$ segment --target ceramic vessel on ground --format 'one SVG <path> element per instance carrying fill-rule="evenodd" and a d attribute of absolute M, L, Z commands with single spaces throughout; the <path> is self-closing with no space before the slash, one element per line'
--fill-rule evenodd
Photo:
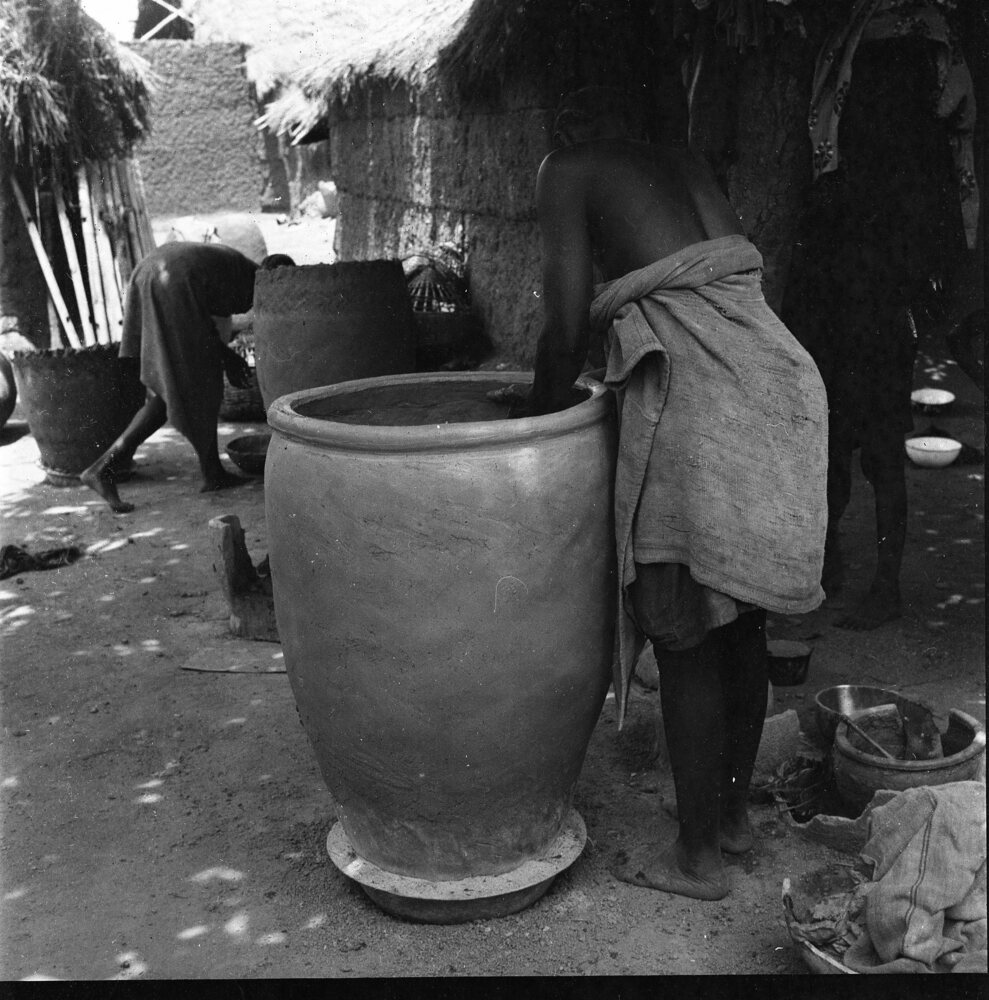
<path fill-rule="evenodd" d="M 839 724 L 835 735 L 833 758 L 836 788 L 843 802 L 858 814 L 867 806 L 876 790 L 883 789 L 901 791 L 915 787 L 976 779 L 984 769 L 986 738 L 985 728 L 972 717 L 958 710 L 950 710 L 947 731 L 940 736 L 944 757 L 928 760 L 887 759 L 874 750 L 858 735 Z M 882 743 L 881 733 L 900 720 L 896 706 L 882 705 L 854 713 L 850 718 L 868 734 Z"/>
<path fill-rule="evenodd" d="M 0 352 L 0 430 L 2 430 L 13 412 L 16 405 L 17 397 L 16 385 L 12 365 L 6 354 Z"/>
<path fill-rule="evenodd" d="M 278 625 L 295 702 L 339 814 L 327 844 L 334 862 L 389 912 L 419 920 L 450 922 L 513 912 L 536 900 L 584 846 L 583 825 L 570 800 L 610 681 L 615 590 L 611 496 L 616 437 L 611 395 L 596 383 L 584 382 L 567 410 L 540 417 L 506 421 L 504 407 L 487 399 L 487 392 L 532 378 L 524 373 L 473 372 L 408 375 L 351 382 L 281 397 L 268 411 L 273 437 L 268 453 L 265 488 L 270 560 Z"/>
<path fill-rule="evenodd" d="M 36 442 L 47 481 L 56 486 L 77 485 L 79 474 L 95 461 L 123 431 L 144 402 L 146 391 L 139 378 L 137 365 L 118 358 L 118 344 L 80 349 L 16 353 L 12 358 L 19 397 L 30 431 Z M 123 478 L 127 470 L 119 470 L 118 477 Z"/>
<path fill-rule="evenodd" d="M 229 440 L 226 445 L 226 452 L 231 461 L 243 471 L 253 475 L 263 475 L 267 451 L 270 441 L 270 434 L 264 433 L 242 435 Z"/>
<path fill-rule="evenodd" d="M 416 343 L 411 304 L 402 266 L 396 259 L 285 267 L 258 272 L 255 283 L 254 322 L 256 373 L 265 409 L 280 395 L 344 381 L 415 371 Z"/>
<path fill-rule="evenodd" d="M 914 464 L 922 467 L 935 468 L 942 468 L 950 465 L 956 460 L 962 449 L 961 443 L 950 438 L 934 436 L 923 436 L 907 439 L 905 445 L 907 455 Z"/>
<path fill-rule="evenodd" d="M 935 388 L 923 388 L 912 391 L 911 396 L 911 402 L 914 409 L 919 412 L 931 415 L 942 414 L 949 410 L 955 399 L 955 395 L 949 391 Z"/>
<path fill-rule="evenodd" d="M 812 651 L 812 647 L 804 643 L 788 640 L 768 640 L 767 645 L 767 660 L 769 681 L 775 686 L 795 686 L 805 683 Z"/>

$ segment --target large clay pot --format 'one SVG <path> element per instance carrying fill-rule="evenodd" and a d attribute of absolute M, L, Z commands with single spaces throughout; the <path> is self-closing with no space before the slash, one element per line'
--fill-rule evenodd
<path fill-rule="evenodd" d="M 17 398 L 16 384 L 13 373 L 13 368 L 6 354 L 0 353 L 0 432 L 3 428 L 15 409 Z"/>
<path fill-rule="evenodd" d="M 616 439 L 611 397 L 598 382 L 583 382 L 571 408 L 545 417 L 510 420 L 486 392 L 531 377 L 520 373 L 424 373 L 358 381 L 282 396 L 268 411 L 271 428 L 265 487 L 269 548 L 278 629 L 298 710 L 339 813 L 329 846 L 334 860 L 388 911 L 415 918 L 447 922 L 511 912 L 536 899 L 583 847 L 583 824 L 571 809 L 571 796 L 610 681 L 614 600 L 612 492 Z"/>
<path fill-rule="evenodd" d="M 12 359 L 19 398 L 31 433 L 35 439 L 47 481 L 56 486 L 78 485 L 78 475 L 98 458 L 120 434 L 143 404 L 147 393 L 139 378 L 137 364 L 118 358 L 118 344 L 80 349 L 15 353 Z"/>
<path fill-rule="evenodd" d="M 415 371 L 416 343 L 411 304 L 401 264 L 393 259 L 278 268 L 271 271 L 258 271 L 255 284 L 254 311 L 255 356 L 258 381 L 265 408 L 283 394 L 349 380 Z"/>

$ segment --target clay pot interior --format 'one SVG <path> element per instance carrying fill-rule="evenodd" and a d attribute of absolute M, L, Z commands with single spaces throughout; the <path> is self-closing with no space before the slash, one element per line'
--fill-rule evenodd
<path fill-rule="evenodd" d="M 264 473 L 265 459 L 272 435 L 267 433 L 241 435 L 230 440 L 226 446 L 227 455 L 241 470 L 251 474 L 260 475 Z"/>
<path fill-rule="evenodd" d="M 340 396 L 330 396 L 293 404 L 292 409 L 299 416 L 320 420 L 366 426 L 423 426 L 508 420 L 509 405 L 489 399 L 486 393 L 506 387 L 504 379 L 491 381 L 438 383 L 424 382 L 412 395 L 405 385 L 376 386 L 352 391 Z M 574 388 L 571 405 L 577 405 L 590 397 L 590 391 L 583 388 Z"/>

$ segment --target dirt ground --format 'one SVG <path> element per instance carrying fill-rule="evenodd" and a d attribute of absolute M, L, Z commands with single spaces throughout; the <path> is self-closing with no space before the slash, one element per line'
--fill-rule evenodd
<path fill-rule="evenodd" d="M 0 582 L 2 669 L 0 973 L 4 979 L 128 979 L 318 977 L 797 974 L 807 970 L 786 934 L 780 901 L 781 880 L 850 860 L 802 838 L 768 805 L 754 809 L 759 843 L 752 854 L 730 860 L 731 895 L 721 902 L 700 903 L 623 884 L 609 873 L 619 853 L 653 836 L 671 837 L 675 825 L 661 806 L 673 793 L 663 754 L 655 754 L 657 694 L 637 685 L 627 728 L 617 733 L 612 699 L 605 704 L 575 796 L 590 835 L 585 851 L 542 900 L 516 916 L 452 926 L 421 925 L 388 918 L 330 863 L 324 846 L 334 809 L 298 719 L 278 646 L 233 638 L 214 572 L 208 520 L 226 512 L 240 516 L 255 561 L 266 552 L 262 481 L 222 494 L 199 494 L 193 451 L 168 427 L 139 450 L 137 475 L 120 489 L 138 508 L 119 517 L 85 489 L 46 486 L 25 422 L 14 419 L 0 437 L 1 540 L 37 550 L 74 543 L 86 549 L 82 560 L 57 570 L 30 572 Z M 984 468 L 979 463 L 932 471 L 909 467 L 910 531 L 903 575 L 906 615 L 870 634 L 837 629 L 838 604 L 800 618 L 771 620 L 773 636 L 808 639 L 815 648 L 806 684 L 774 691 L 774 712 L 795 708 L 805 717 L 816 690 L 844 682 L 882 685 L 925 699 L 941 717 L 953 706 L 985 720 Z M 951 388 L 959 401 L 937 424 L 981 450 L 984 439 L 983 398 L 934 343 L 924 344 L 916 384 Z M 874 544 L 870 494 L 859 476 L 846 524 L 853 600 L 872 574 Z M 221 445 L 253 426 L 222 424 Z"/>

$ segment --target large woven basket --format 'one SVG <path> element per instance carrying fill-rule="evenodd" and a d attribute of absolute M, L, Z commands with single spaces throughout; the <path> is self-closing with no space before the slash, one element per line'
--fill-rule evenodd
<path fill-rule="evenodd" d="M 252 369 L 248 387 L 243 389 L 233 386 L 224 374 L 224 392 L 219 415 L 220 419 L 232 422 L 257 422 L 266 420 L 266 413 L 254 366 L 254 332 L 244 331 L 231 341 L 230 347 L 244 358 Z"/>

